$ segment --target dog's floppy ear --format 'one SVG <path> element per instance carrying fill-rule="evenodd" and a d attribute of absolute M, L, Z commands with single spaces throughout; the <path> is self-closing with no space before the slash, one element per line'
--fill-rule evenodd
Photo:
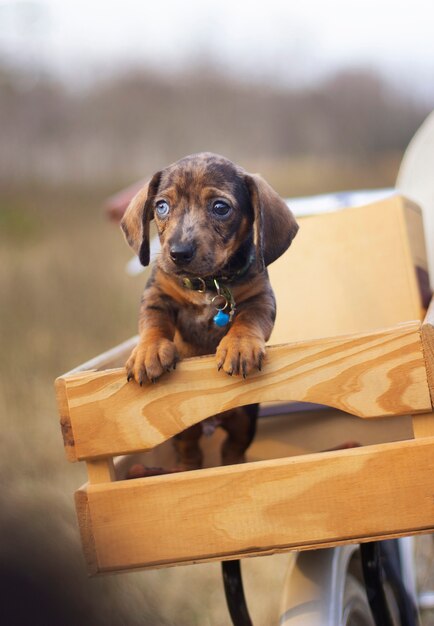
<path fill-rule="evenodd" d="M 249 192 L 254 214 L 254 236 L 256 249 L 258 268 L 260 272 L 284 253 L 290 245 L 298 230 L 298 225 L 292 213 L 284 201 L 260 175 L 245 175 L 245 181 Z"/>
<path fill-rule="evenodd" d="M 121 227 L 128 243 L 133 249 L 139 257 L 141 263 L 146 267 L 149 263 L 150 251 L 149 247 L 150 229 L 150 222 L 153 217 L 153 201 L 158 189 L 161 176 L 161 172 L 157 172 L 150 181 L 143 186 L 131 201 L 121 221 Z"/>

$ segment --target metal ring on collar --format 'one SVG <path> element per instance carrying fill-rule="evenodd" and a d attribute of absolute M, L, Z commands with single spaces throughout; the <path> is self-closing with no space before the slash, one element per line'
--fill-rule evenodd
<path fill-rule="evenodd" d="M 226 309 L 228 305 L 228 301 L 227 300 L 223 295 L 219 294 L 218 294 L 212 298 L 211 303 L 213 305 L 214 305 L 217 311 L 224 311 L 224 309 Z M 215 301 L 220 298 L 223 302 L 223 304 L 222 306 L 218 306 L 215 302 Z"/>
<path fill-rule="evenodd" d="M 201 286 L 200 289 L 196 290 L 200 293 L 204 293 L 206 290 L 206 284 L 204 280 L 202 278 L 198 277 L 197 278 L 197 279 L 200 283 Z"/>

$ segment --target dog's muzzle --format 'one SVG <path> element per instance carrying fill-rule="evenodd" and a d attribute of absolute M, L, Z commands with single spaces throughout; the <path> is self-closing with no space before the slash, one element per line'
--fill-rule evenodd
<path fill-rule="evenodd" d="M 177 243 L 171 245 L 169 251 L 170 257 L 173 262 L 178 266 L 182 266 L 187 265 L 192 261 L 195 255 L 196 251 L 196 245 L 189 243 Z"/>

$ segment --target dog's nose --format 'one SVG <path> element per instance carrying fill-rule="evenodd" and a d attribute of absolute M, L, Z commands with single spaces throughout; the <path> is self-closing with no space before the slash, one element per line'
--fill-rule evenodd
<path fill-rule="evenodd" d="M 191 243 L 177 243 L 171 245 L 169 252 L 170 252 L 170 256 L 173 262 L 178 265 L 184 265 L 190 263 L 194 256 L 196 251 L 196 246 Z"/>

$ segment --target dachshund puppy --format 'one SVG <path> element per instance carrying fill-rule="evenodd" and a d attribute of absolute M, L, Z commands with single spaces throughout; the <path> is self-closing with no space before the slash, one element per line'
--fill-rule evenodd
<path fill-rule="evenodd" d="M 135 379 L 141 386 L 146 380 L 154 382 L 165 372 L 170 371 L 181 358 L 216 353 L 217 367 L 229 375 L 247 376 L 254 369 L 261 369 L 266 343 L 272 331 L 276 310 L 275 301 L 266 268 L 288 248 L 297 232 L 298 226 L 286 204 L 260 176 L 250 174 L 224 157 L 209 153 L 200 153 L 183 158 L 155 175 L 133 198 L 120 224 L 129 244 L 135 251 L 144 267 L 150 263 L 150 220 L 155 220 L 161 244 L 161 253 L 156 262 L 142 298 L 139 322 L 139 342 L 126 363 L 127 380 Z M 221 451 L 224 465 L 240 462 L 253 437 L 257 405 L 251 405 L 217 415 L 218 422 L 229 433 Z M 185 470 L 201 466 L 201 454 L 198 442 L 203 427 L 199 424 L 188 429 L 176 437 L 179 466 Z"/>

